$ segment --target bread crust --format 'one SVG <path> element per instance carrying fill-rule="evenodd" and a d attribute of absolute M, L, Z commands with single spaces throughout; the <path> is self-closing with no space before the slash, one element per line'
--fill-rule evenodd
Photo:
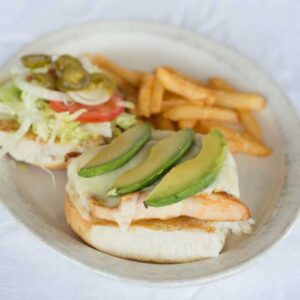
<path fill-rule="evenodd" d="M 220 231 L 215 228 L 209 223 L 186 217 L 180 217 L 169 220 L 160 220 L 156 219 L 140 220 L 132 223 L 126 231 L 122 231 L 119 227 L 117 223 L 101 219 L 97 219 L 87 220 L 83 218 L 72 202 L 72 199 L 67 195 L 65 202 L 65 212 L 67 223 L 72 229 L 81 239 L 94 248 L 111 255 L 131 260 L 147 262 L 162 263 L 180 263 L 192 261 L 205 257 L 216 257 L 224 246 L 227 230 Z M 136 245 L 127 244 L 120 241 L 120 236 L 135 241 Z M 145 246 L 138 246 L 139 242 L 145 244 Z M 135 247 L 139 247 L 139 252 L 135 251 Z M 149 254 L 149 247 L 153 248 Z M 106 236 L 103 240 L 101 234 Z M 176 247 L 181 249 L 177 251 Z M 109 233 L 107 238 L 107 232 Z"/>

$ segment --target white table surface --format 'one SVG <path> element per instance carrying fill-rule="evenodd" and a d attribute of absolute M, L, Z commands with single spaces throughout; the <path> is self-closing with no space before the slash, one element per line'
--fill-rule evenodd
<path fill-rule="evenodd" d="M 253 59 L 269 74 L 273 77 L 289 96 L 299 111 L 300 105 L 300 2 L 295 0 L 244 1 L 190 0 L 129 0 L 125 1 L 109 0 L 62 0 L 58 1 L 24 0 L 0 0 L 0 64 L 26 44 L 46 33 L 77 24 L 92 21 L 114 19 L 143 19 L 171 24 L 206 34 L 235 48 Z M 194 287 L 175 289 L 161 289 L 130 285 L 106 279 L 68 261 L 47 248 L 28 234 L 0 205 L 0 299 L 153 299 L 246 299 L 300 299 L 300 222 L 298 221 L 292 233 L 254 266 L 236 275 L 212 283 Z"/>

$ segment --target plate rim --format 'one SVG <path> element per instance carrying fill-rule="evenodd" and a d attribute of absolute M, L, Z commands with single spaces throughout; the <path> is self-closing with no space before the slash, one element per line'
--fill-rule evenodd
<path fill-rule="evenodd" d="M 28 48 L 52 39 L 60 35 L 66 35 L 79 30 L 90 30 L 94 27 L 103 26 L 120 28 L 137 26 L 147 33 L 154 31 L 159 31 L 171 39 L 178 38 L 185 40 L 188 44 L 192 44 L 192 40 L 196 44 L 203 40 L 222 49 L 222 51 L 227 51 L 253 67 L 266 79 L 271 83 L 273 87 L 288 106 L 287 115 L 291 116 L 294 123 L 300 127 L 300 121 L 296 109 L 277 83 L 254 62 L 243 53 L 239 53 L 234 48 L 213 39 L 203 34 L 184 29 L 178 26 L 167 25 L 163 23 L 134 20 L 121 20 L 115 21 L 112 20 L 108 21 L 102 21 L 90 22 L 69 27 L 43 35 L 28 43 L 6 61 L 2 67 L 6 67 L 13 59 Z M 300 208 L 300 203 L 295 202 L 296 209 L 294 210 L 290 218 L 281 229 L 276 238 L 261 251 L 255 255 L 241 263 L 234 265 L 227 270 L 220 271 L 201 278 L 178 280 L 166 280 L 162 282 L 154 281 L 147 279 L 129 278 L 94 268 L 73 256 L 71 257 L 62 249 L 50 242 L 22 219 L 19 212 L 15 211 L 9 203 L 0 197 L 2 204 L 22 227 L 33 236 L 53 251 L 61 255 L 68 260 L 92 270 L 97 273 L 105 277 L 119 280 L 136 284 L 141 284 L 150 286 L 171 287 L 176 287 L 180 282 L 180 287 L 189 286 L 216 280 L 235 274 L 260 260 L 263 256 L 274 248 L 291 231 L 298 217 Z M 295 196 L 300 189 L 300 187 L 296 186 L 293 179 L 290 174 L 293 170 L 293 175 L 300 175 L 299 166 L 291 167 L 291 159 L 295 156 L 293 152 L 297 152 L 297 146 L 300 149 L 299 143 L 294 145 L 296 149 L 287 149 L 290 147 L 285 147 L 285 164 L 287 173 L 284 180 L 282 190 L 279 196 L 279 200 L 276 206 L 275 212 L 266 223 L 263 227 L 265 227 L 277 214 L 280 209 L 280 205 L 283 197 L 287 197 L 287 195 L 282 195 L 284 189 L 286 189 Z M 280 121 L 278 124 L 279 131 L 283 131 L 282 126 L 285 122 Z M 283 136 L 283 139 L 288 139 L 290 136 Z M 47 223 L 43 226 L 49 226 Z"/>

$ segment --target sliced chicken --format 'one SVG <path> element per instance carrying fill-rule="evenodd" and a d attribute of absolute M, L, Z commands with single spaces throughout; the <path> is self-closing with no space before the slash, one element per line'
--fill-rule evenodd
<path fill-rule="evenodd" d="M 143 203 L 148 193 L 142 192 L 125 195 L 127 196 L 122 196 L 120 205 L 116 208 L 109 208 L 101 205 L 95 200 L 90 200 L 90 212 L 93 217 L 117 222 L 118 223 L 124 223 L 129 225 L 132 221 L 144 219 L 160 219 L 165 220 L 175 218 L 181 216 L 185 216 L 194 218 L 205 221 L 237 221 L 248 220 L 250 217 L 250 213 L 247 207 L 234 197 L 226 193 L 217 193 L 197 195 L 188 198 L 180 202 L 170 205 L 162 207 L 145 207 Z"/>

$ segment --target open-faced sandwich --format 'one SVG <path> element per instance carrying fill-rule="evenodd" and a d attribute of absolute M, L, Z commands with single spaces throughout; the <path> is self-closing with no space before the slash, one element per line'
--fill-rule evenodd
<path fill-rule="evenodd" d="M 68 223 L 71 227 L 84 241 L 97 249 L 115 256 L 136 260 L 163 263 L 174 263 L 190 261 L 205 257 L 217 257 L 224 246 L 228 233 L 238 234 L 250 232 L 252 223 L 248 207 L 240 201 L 237 174 L 235 162 L 227 147 L 222 134 L 215 129 L 203 137 L 197 135 L 190 129 L 183 129 L 175 133 L 159 131 L 153 131 L 148 123 L 139 123 L 117 137 L 111 144 L 91 149 L 71 161 L 68 167 L 68 176 L 66 204 L 65 211 Z"/>
<path fill-rule="evenodd" d="M 103 144 L 112 138 L 115 130 L 119 131 L 128 128 L 136 122 L 133 115 L 126 113 L 126 108 L 132 108 L 132 103 L 124 100 L 124 96 L 118 88 L 113 78 L 83 57 L 77 58 L 69 55 L 51 56 L 42 54 L 24 55 L 20 60 L 21 64 L 8 72 L 1 74 L 0 97 L 0 151 L 0 157 L 7 153 L 17 160 L 48 168 L 60 168 L 65 166 L 66 157 L 78 155 L 87 149 Z"/>

